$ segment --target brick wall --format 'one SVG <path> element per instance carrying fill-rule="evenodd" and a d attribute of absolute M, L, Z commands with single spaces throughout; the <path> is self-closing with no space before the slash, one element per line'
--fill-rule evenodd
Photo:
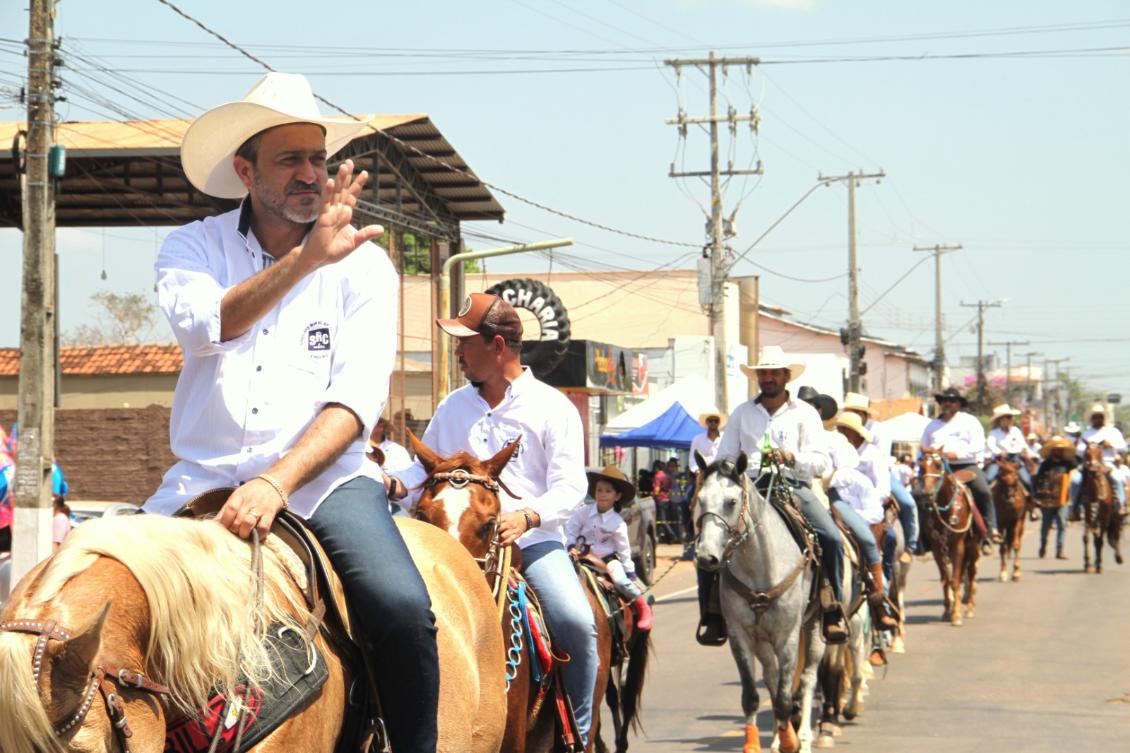
<path fill-rule="evenodd" d="M 168 430 L 170 411 L 168 407 L 153 405 L 146 408 L 61 410 L 56 411 L 56 457 L 65 474 L 73 499 L 143 502 L 159 485 L 164 474 L 176 461 L 169 448 Z M 0 411 L 0 422 L 7 428 L 16 418 L 15 411 Z"/>

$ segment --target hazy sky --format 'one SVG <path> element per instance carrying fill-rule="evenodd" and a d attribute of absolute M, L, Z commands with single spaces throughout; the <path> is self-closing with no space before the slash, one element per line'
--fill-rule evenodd
<path fill-rule="evenodd" d="M 942 260 L 949 361 L 976 352 L 966 301 L 1008 299 L 987 315 L 987 341 L 1028 340 L 1013 351 L 1070 357 L 1066 365 L 1097 391 L 1130 391 L 1127 201 L 1130 61 L 1130 8 L 1123 2 L 905 2 L 809 0 L 498 0 L 494 2 L 334 3 L 182 1 L 185 10 L 282 70 L 306 73 L 318 91 L 356 112 L 426 112 L 481 178 L 535 201 L 617 229 L 694 244 L 702 243 L 707 187 L 699 181 L 668 179 L 667 169 L 707 169 L 707 135 L 693 126 L 685 142 L 663 121 L 683 107 L 692 115 L 706 111 L 706 78 L 693 68 L 676 78 L 662 59 L 718 52 L 762 58 L 752 75 L 734 68 L 725 80 L 723 105 L 746 113 L 755 104 L 763 120 L 756 136 L 743 126 L 722 144 L 738 168 L 762 159 L 764 177 L 733 181 L 726 194 L 727 213 L 739 204 L 734 252 L 741 253 L 824 174 L 884 168 L 888 179 L 856 192 L 865 330 L 929 353 L 933 348 L 933 264 L 925 261 L 871 309 L 872 302 L 925 255 L 912 252 L 914 244 L 961 243 L 966 248 Z M 262 71 L 155 0 L 62 1 L 56 27 L 64 42 L 62 119 L 82 120 L 115 118 L 111 105 L 137 117 L 184 116 L 242 96 Z M 736 266 L 735 274 L 762 274 L 763 298 L 816 323 L 838 326 L 846 319 L 846 191 L 841 185 L 817 190 Z M 60 230 L 64 329 L 89 317 L 88 299 L 94 290 L 149 291 L 159 229 Z M 497 245 L 474 232 L 524 240 L 571 235 L 579 244 L 553 261 L 553 269 L 691 268 L 696 251 L 612 235 L 501 196 L 507 223 L 467 223 L 471 246 Z M 20 119 L 23 112 L 5 96 L 25 75 L 26 60 L 14 52 L 28 31 L 23 2 L 0 6 L 0 119 Z M 0 229 L 0 255 L 9 273 L 0 281 L 0 345 L 18 344 L 20 233 Z M 493 261 L 490 269 L 546 274 L 551 262 L 542 256 Z M 131 87 L 93 67 L 108 67 L 139 82 Z"/>

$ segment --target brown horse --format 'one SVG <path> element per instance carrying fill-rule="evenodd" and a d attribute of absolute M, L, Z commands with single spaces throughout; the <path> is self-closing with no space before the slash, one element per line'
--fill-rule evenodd
<path fill-rule="evenodd" d="M 56 553 L 21 580 L 0 616 L 0 686 L 0 749 L 8 753 L 37 753 L 46 751 L 158 753 L 164 749 L 167 726 L 187 717 L 199 717 L 216 688 L 232 689 L 243 683 L 258 687 L 274 673 L 266 626 L 281 623 L 310 645 L 303 628 L 312 622 L 302 595 L 305 575 L 293 554 L 270 535 L 262 546 L 262 582 L 256 578 L 251 545 L 210 521 L 142 515 L 94 520 L 79 526 Z M 475 562 L 452 539 L 417 521 L 403 521 L 399 527 L 430 592 L 437 625 L 440 666 L 439 751 L 498 751 L 505 722 L 503 651 L 490 596 Z M 310 701 L 250 750 L 266 752 L 334 751 L 340 737 L 352 673 L 331 642 L 318 630 L 312 639 L 327 666 L 328 678 Z M 340 583 L 333 576 L 333 590 L 340 595 Z M 104 698 L 92 703 L 98 689 Z"/>
<path fill-rule="evenodd" d="M 1021 482 L 1018 465 L 1002 459 L 998 464 L 1000 469 L 992 489 L 992 497 L 996 512 L 999 526 L 1003 539 L 1000 545 L 1000 564 L 999 581 L 1006 582 L 1010 579 L 1007 561 L 1010 552 L 1012 557 L 1012 566 L 1011 579 L 1018 582 L 1021 577 L 1020 552 L 1027 510 L 1030 503 L 1028 491 Z"/>
<path fill-rule="evenodd" d="M 513 443 L 490 459 L 482 461 L 463 451 L 444 459 L 410 433 L 409 437 L 413 448 L 429 476 L 415 510 L 417 518 L 447 530 L 475 556 L 485 561 L 497 555 L 491 552 L 501 508 L 498 477 L 517 445 Z M 625 640 L 626 651 L 619 654 L 621 665 L 613 666 L 612 631 L 598 599 L 584 578 L 580 578 L 594 615 L 597 632 L 599 666 L 593 701 L 593 719 L 587 750 L 606 750 L 600 735 L 600 706 L 607 692 L 614 719 L 620 720 L 617 731 L 616 751 L 627 750 L 627 729 L 638 726 L 638 713 L 649 644 L 648 633 L 638 638 L 630 633 Z M 556 724 L 554 687 L 551 683 L 544 696 L 531 677 L 527 649 L 521 632 L 512 627 L 508 608 L 501 619 L 506 647 L 512 648 L 506 730 L 502 750 L 511 753 L 558 750 L 561 743 Z M 515 553 L 515 568 L 520 569 L 520 552 Z"/>
<path fill-rule="evenodd" d="M 1084 571 L 1088 573 L 1101 573 L 1104 535 L 1114 550 L 1116 563 L 1122 564 L 1123 560 L 1120 550 L 1121 517 L 1114 509 L 1114 493 L 1102 459 L 1103 449 L 1099 444 L 1088 443 L 1084 456 L 1079 498 L 1085 509 L 1085 523 L 1083 537 L 1084 561 Z M 1089 544 L 1094 546 L 1094 564 L 1092 568 Z"/>
<path fill-rule="evenodd" d="M 927 537 L 937 564 L 944 592 L 945 606 L 942 619 L 947 620 L 954 626 L 962 626 L 964 617 L 973 617 L 975 613 L 976 573 L 979 552 L 974 522 L 974 502 L 968 489 L 952 471 L 944 471 L 941 456 L 929 453 L 924 459 L 923 488 L 927 496 L 928 513 L 923 520 L 923 535 Z"/>

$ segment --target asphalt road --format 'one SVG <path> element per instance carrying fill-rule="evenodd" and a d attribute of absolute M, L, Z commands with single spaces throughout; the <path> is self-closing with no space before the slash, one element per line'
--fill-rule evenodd
<path fill-rule="evenodd" d="M 1104 575 L 1082 574 L 1080 528 L 1076 523 L 1067 532 L 1067 561 L 1036 558 L 1036 534 L 1029 528 L 1024 540 L 1021 582 L 997 583 L 998 557 L 981 558 L 977 616 L 958 629 L 940 621 L 941 595 L 933 560 L 916 560 L 909 581 L 907 654 L 891 657 L 890 666 L 871 681 L 864 714 L 846 726 L 835 747 L 841 750 L 930 753 L 984 753 L 987 749 L 1025 752 L 1130 751 L 1130 565 L 1116 566 L 1107 549 Z M 656 587 L 657 602 L 651 671 L 643 699 L 644 734 L 632 737 L 631 749 L 659 753 L 679 751 L 741 751 L 743 737 L 740 686 L 729 648 L 704 648 L 693 641 L 697 610 L 692 563 L 681 562 Z M 772 725 L 767 693 L 762 692 L 759 716 L 763 747 L 768 750 Z M 678 553 L 674 547 L 661 547 L 660 574 Z"/>

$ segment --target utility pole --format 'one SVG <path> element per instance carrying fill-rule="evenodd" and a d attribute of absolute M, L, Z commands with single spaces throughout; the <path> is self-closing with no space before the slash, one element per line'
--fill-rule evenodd
<path fill-rule="evenodd" d="M 984 312 L 986 308 L 1001 307 L 1001 302 L 989 302 L 981 300 L 974 304 L 961 303 L 961 307 L 975 307 L 979 310 L 977 315 L 978 323 L 977 379 L 978 396 L 977 401 L 978 413 L 984 414 L 985 410 L 985 401 L 986 381 L 984 365 Z"/>
<path fill-rule="evenodd" d="M 1034 392 L 1032 388 L 1031 367 L 1033 356 L 1043 355 L 1040 352 L 1030 352 L 1025 353 L 1026 360 L 1025 385 L 1026 402 L 1030 405 L 1034 399 Z"/>
<path fill-rule="evenodd" d="M 818 176 L 818 182 L 828 185 L 834 182 L 846 182 L 848 189 L 848 223 L 849 318 L 847 332 L 841 334 L 841 339 L 846 341 L 849 354 L 849 370 L 848 387 L 850 391 L 861 392 L 860 379 L 865 370 L 862 361 L 864 350 L 861 343 L 862 327 L 860 319 L 858 299 L 858 270 L 855 219 L 855 188 L 863 179 L 874 179 L 878 181 L 885 177 L 885 173 L 882 169 L 877 173 L 849 172 L 846 176 Z"/>
<path fill-rule="evenodd" d="M 719 115 L 717 105 L 719 67 L 725 76 L 728 66 L 740 66 L 749 71 L 761 62 L 757 57 L 718 58 L 712 50 L 706 58 L 669 59 L 664 61 L 665 65 L 672 66 L 679 75 L 683 66 L 692 66 L 708 74 L 710 115 L 693 117 L 680 110 L 678 117 L 666 119 L 666 124 L 678 126 L 680 134 L 685 138 L 689 124 L 708 124 L 710 136 L 710 170 L 678 172 L 672 162 L 669 173 L 670 178 L 693 177 L 709 177 L 711 188 L 711 212 L 708 226 L 710 273 L 710 298 L 708 308 L 714 345 L 715 401 L 719 409 L 725 411 L 729 409 L 727 381 L 727 347 L 725 305 L 725 284 L 728 273 L 725 240 L 734 233 L 727 234 L 723 211 L 721 180 L 722 176 L 757 175 L 763 173 L 760 161 L 755 169 L 735 169 L 731 161 L 723 170 L 719 155 L 719 123 L 727 123 L 732 137 L 736 135 L 737 123 L 749 122 L 751 130 L 756 130 L 759 117 L 752 105 L 749 114 L 739 114 L 731 107 L 725 115 Z"/>
<path fill-rule="evenodd" d="M 942 299 L 941 267 L 940 262 L 942 254 L 963 249 L 963 245 L 954 245 L 936 244 L 932 246 L 921 247 L 916 245 L 913 250 L 917 252 L 924 251 L 930 251 L 934 254 L 935 270 L 935 352 L 933 365 L 935 386 L 935 391 L 940 392 L 943 386 L 945 364 L 943 326 Z"/>
<path fill-rule="evenodd" d="M 1012 401 L 1011 376 L 1012 371 L 1011 366 L 1011 350 L 1013 345 L 1029 345 L 1030 341 L 1006 341 L 1002 342 L 989 342 L 989 346 L 1000 346 L 1002 345 L 1006 347 L 1006 369 L 1005 392 L 1005 401 L 1011 405 Z"/>
<path fill-rule="evenodd" d="M 23 192 L 23 272 L 22 276 L 20 362 L 18 385 L 18 418 L 20 431 L 16 462 L 15 499 L 10 584 L 14 583 L 51 552 L 51 519 L 52 501 L 51 468 L 54 451 L 55 344 L 56 312 L 54 192 L 48 158 L 53 139 L 54 123 L 53 73 L 56 53 L 53 32 L 54 0 L 31 0 L 29 10 L 26 175 Z"/>
<path fill-rule="evenodd" d="M 1070 359 L 1066 357 L 1060 358 L 1045 358 L 1045 382 L 1047 379 L 1048 369 L 1048 365 L 1051 364 L 1055 366 L 1054 390 L 1045 390 L 1045 403 L 1047 407 L 1047 414 L 1050 418 L 1051 427 L 1060 427 L 1059 401 L 1060 385 L 1059 364 Z"/>

